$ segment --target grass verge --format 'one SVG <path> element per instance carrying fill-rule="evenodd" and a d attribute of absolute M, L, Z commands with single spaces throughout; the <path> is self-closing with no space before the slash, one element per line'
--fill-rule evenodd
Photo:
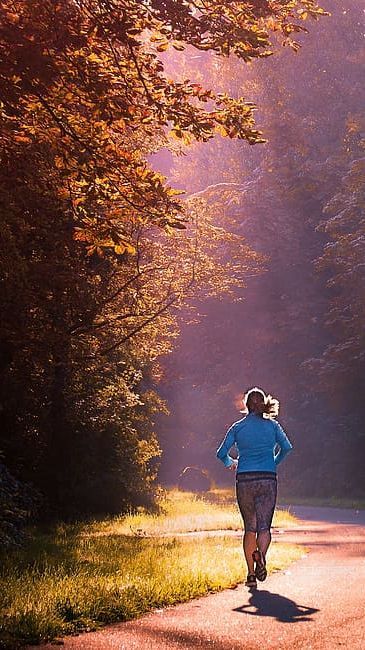
<path fill-rule="evenodd" d="M 365 509 L 365 499 L 356 499 L 337 497 L 295 497 L 291 496 L 286 498 L 282 496 L 280 500 L 281 504 L 291 503 L 297 505 L 301 505 L 310 506 L 342 508 L 360 510 Z"/>
<path fill-rule="evenodd" d="M 221 530 L 241 530 L 242 522 L 235 500 L 234 491 L 230 489 L 217 489 L 200 496 L 172 489 L 162 495 L 160 499 L 160 510 L 158 514 L 148 514 L 142 510 L 134 514 L 106 519 L 89 524 L 84 534 L 91 535 L 108 535 L 113 534 L 122 535 L 155 536 L 185 532 Z M 280 527 L 293 525 L 297 521 L 288 510 L 279 510 L 275 511 L 273 525 Z"/>
<path fill-rule="evenodd" d="M 25 644 L 37 643 L 75 632 L 94 629 L 103 624 L 131 619 L 152 609 L 166 606 L 235 585 L 245 577 L 241 546 L 237 538 L 227 537 L 211 538 L 176 538 L 163 536 L 169 527 L 190 529 L 192 525 L 212 529 L 213 522 L 221 529 L 223 512 L 228 504 L 210 503 L 192 495 L 169 493 L 162 501 L 162 512 L 158 515 L 139 514 L 96 522 L 68 525 L 60 524 L 46 533 L 35 530 L 26 547 L 3 556 L 0 577 L 0 592 L 3 596 L 2 610 L 0 616 L 0 646 L 10 648 Z M 268 560 L 269 571 L 281 569 L 304 554 L 302 548 L 273 543 Z M 143 535 L 132 533 L 142 524 Z M 155 536 L 147 538 L 147 530 Z M 174 513 L 179 522 L 174 521 Z"/>

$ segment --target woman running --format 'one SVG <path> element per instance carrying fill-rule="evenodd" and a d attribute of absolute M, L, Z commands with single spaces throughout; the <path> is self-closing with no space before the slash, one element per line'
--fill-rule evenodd
<path fill-rule="evenodd" d="M 266 554 L 271 541 L 271 525 L 276 503 L 277 489 L 277 466 L 293 447 L 281 426 L 273 418 L 278 415 L 279 402 L 256 387 L 249 390 L 245 396 L 244 403 L 248 414 L 231 426 L 217 452 L 217 456 L 228 469 L 237 469 L 236 480 L 236 493 L 238 505 L 244 522 L 244 530 L 243 545 L 248 571 L 246 586 L 253 588 L 257 586 L 256 579 L 264 581 L 267 575 L 266 564 Z M 237 460 L 230 457 L 228 453 L 234 444 L 239 451 Z"/>

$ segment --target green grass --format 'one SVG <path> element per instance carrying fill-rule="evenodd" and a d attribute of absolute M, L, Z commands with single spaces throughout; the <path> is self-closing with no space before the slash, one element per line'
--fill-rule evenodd
<path fill-rule="evenodd" d="M 171 492 L 162 499 L 160 515 L 143 513 L 88 523 L 58 525 L 46 533 L 35 529 L 26 547 L 3 556 L 0 577 L 0 592 L 3 596 L 3 608 L 0 614 L 0 647 L 14 647 L 18 644 L 35 643 L 78 631 L 94 629 L 106 623 L 131 619 L 151 610 L 235 585 L 246 577 L 240 540 L 232 536 L 202 538 L 166 537 L 167 533 L 190 530 L 222 528 L 222 524 L 232 527 L 235 520 L 233 511 L 226 515 L 229 499 L 218 500 L 213 494 L 202 500 L 190 494 Z M 278 570 L 304 554 L 302 548 L 273 543 L 268 560 L 269 570 Z"/>
<path fill-rule="evenodd" d="M 152 515 L 143 511 L 127 516 L 115 517 L 88 525 L 85 535 L 108 535 L 113 534 L 120 535 L 153 536 L 170 535 L 185 532 L 223 530 L 240 530 L 242 526 L 241 518 L 236 504 L 233 490 L 227 489 L 214 490 L 202 496 L 184 492 L 174 489 L 165 493 L 160 500 L 160 513 Z M 274 517 L 273 526 L 287 526 L 295 524 L 296 520 L 288 510 L 277 510 Z"/>
<path fill-rule="evenodd" d="M 280 502 L 283 504 L 291 503 L 297 505 L 315 506 L 326 507 L 347 508 L 360 510 L 365 508 L 365 499 L 356 499 L 337 497 L 299 497 L 291 496 L 289 497 L 281 497 Z"/>

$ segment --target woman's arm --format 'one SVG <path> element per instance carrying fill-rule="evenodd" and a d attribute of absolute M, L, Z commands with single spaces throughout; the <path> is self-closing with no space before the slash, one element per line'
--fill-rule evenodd
<path fill-rule="evenodd" d="M 217 449 L 216 456 L 224 463 L 225 467 L 230 467 L 233 465 L 237 465 L 237 461 L 229 456 L 229 451 L 235 442 L 235 438 L 234 434 L 235 424 L 233 424 L 228 430 L 224 439 L 219 448 Z"/>
<path fill-rule="evenodd" d="M 274 460 L 276 465 L 278 465 L 292 449 L 293 447 L 287 436 L 282 428 L 279 423 L 275 421 L 275 435 L 276 443 L 280 448 L 278 452 L 274 456 Z"/>

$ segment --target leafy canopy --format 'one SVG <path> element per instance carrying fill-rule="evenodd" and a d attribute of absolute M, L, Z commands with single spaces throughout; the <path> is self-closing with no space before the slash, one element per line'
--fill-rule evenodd
<path fill-rule="evenodd" d="M 1 113 L 2 145 L 8 155 L 23 156 L 35 170 L 47 158 L 50 183 L 58 188 L 58 199 L 73 215 L 77 238 L 86 244 L 88 252 L 113 250 L 117 255 L 134 252 L 126 223 L 152 223 L 162 227 L 183 227 L 184 216 L 175 191 L 167 186 L 163 177 L 148 166 L 142 151 L 156 146 L 156 139 L 167 145 L 166 133 L 186 141 L 207 141 L 216 133 L 245 139 L 251 144 L 263 141 L 262 135 L 255 127 L 252 102 L 207 89 L 187 79 L 178 82 L 166 77 L 160 53 L 171 47 L 180 50 L 189 45 L 201 50 L 210 50 L 219 55 L 234 54 L 246 62 L 272 54 L 270 34 L 276 32 L 282 43 L 298 47 L 291 37 L 294 32 L 305 31 L 302 20 L 308 16 L 316 18 L 325 12 L 312 0 L 261 0 L 256 3 L 209 0 L 190 2 L 183 0 L 157 1 L 107 0 L 2 0 L 0 4 L 1 67 L 2 93 Z"/>

